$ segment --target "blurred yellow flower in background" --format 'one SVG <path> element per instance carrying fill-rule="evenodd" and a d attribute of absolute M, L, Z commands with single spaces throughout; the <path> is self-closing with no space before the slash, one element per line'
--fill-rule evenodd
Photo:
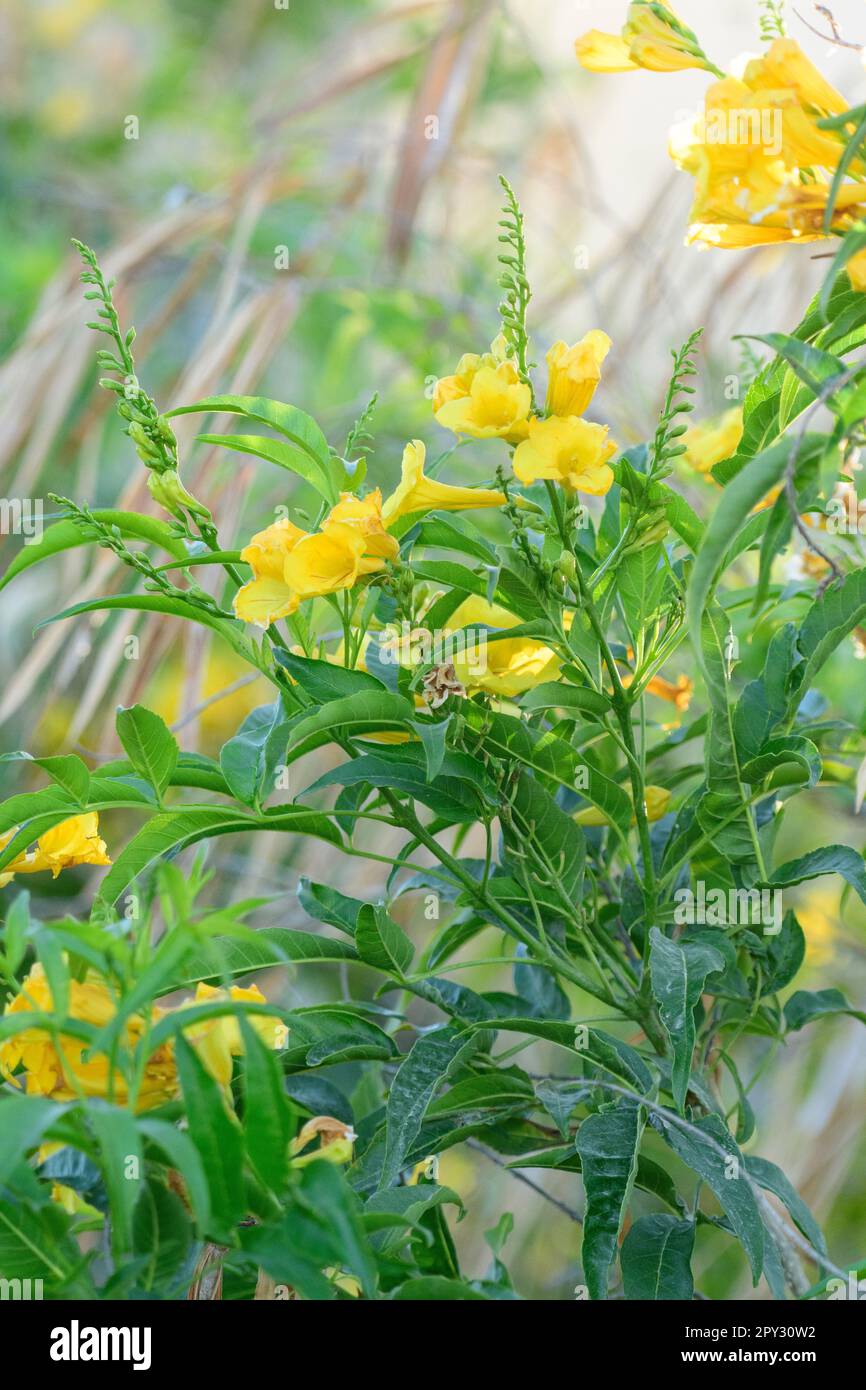
<path fill-rule="evenodd" d="M 5 886 L 18 874 L 39 872 L 49 870 L 55 879 L 62 869 L 79 865 L 109 865 L 111 861 L 107 853 L 107 846 L 98 833 L 98 812 L 88 812 L 65 820 L 39 837 L 33 850 L 23 852 L 14 858 L 0 875 L 0 887 Z M 8 845 L 18 831 L 14 829 L 0 837 L 0 851 Z"/>
<path fill-rule="evenodd" d="M 846 133 L 819 129 L 818 120 L 846 111 L 845 99 L 825 80 L 792 38 L 777 38 L 764 56 L 747 61 L 741 76 L 728 76 L 711 86 L 697 117 L 673 129 L 669 151 L 675 163 L 695 178 L 695 195 L 687 241 L 722 247 L 744 247 L 791 240 L 811 240 L 825 237 L 823 225 L 831 183 L 845 147 Z M 836 195 L 832 229 L 843 229 L 866 208 L 866 186 L 863 162 L 854 159 Z"/>
<path fill-rule="evenodd" d="M 633 0 L 628 9 L 627 18 L 620 35 L 612 35 L 596 30 L 589 31 L 576 41 L 575 50 L 578 62 L 589 71 L 605 73 L 625 71 L 641 68 L 658 72 L 667 72 L 690 68 L 714 69 L 701 48 L 695 34 L 677 18 L 670 6 L 660 0 Z"/>
<path fill-rule="evenodd" d="M 517 447 L 513 460 L 514 473 L 525 484 L 544 479 L 554 481 L 571 491 L 579 491 L 596 496 L 605 495 L 613 483 L 613 473 L 607 462 L 617 451 L 617 444 L 608 438 L 608 428 L 575 416 L 563 417 L 554 416 L 546 419 L 533 419 L 529 424 L 529 438 Z"/>
<path fill-rule="evenodd" d="M 110 1085 L 109 1062 L 104 1054 L 85 1058 L 89 1043 L 61 1032 L 56 1038 L 42 1027 L 27 1028 L 0 1045 L 0 1073 L 16 1087 L 21 1083 L 13 1074 L 20 1064 L 24 1068 L 26 1093 L 49 1096 L 59 1101 L 74 1100 L 78 1095 L 106 1097 L 111 1093 L 118 1104 L 128 1104 L 129 1094 L 125 1076 L 116 1068 Z M 103 978 L 91 970 L 83 982 L 72 979 L 69 983 L 68 1017 L 102 1029 L 117 1013 L 117 999 Z M 163 1103 L 177 1094 L 177 1078 L 172 1045 L 166 1042 L 149 1054 L 143 1070 L 135 1108 L 141 1111 Z M 30 1012 L 54 1013 L 54 1002 L 43 966 L 37 961 L 24 981 L 20 993 L 5 1006 L 4 1017 Z M 145 1043 L 146 1024 L 141 1015 L 134 1015 L 125 1021 L 123 1035 L 125 1046 L 132 1052 Z M 152 1019 L 160 1017 L 160 1010 L 153 1009 Z"/>
<path fill-rule="evenodd" d="M 742 438 L 743 432 L 743 412 L 741 406 L 735 406 L 726 411 L 721 417 L 700 422 L 689 428 L 680 440 L 686 451 L 682 456 L 684 462 L 698 473 L 707 474 L 720 462 L 734 454 Z"/>
<path fill-rule="evenodd" d="M 221 1086 L 227 1087 L 231 1081 L 234 1057 L 243 1056 L 243 1043 L 238 1017 L 228 1013 L 223 1015 L 197 1022 L 182 1030 L 184 1035 L 193 1047 L 206 1069 Z M 246 987 L 232 986 L 227 990 L 199 982 L 194 998 L 180 1007 L 230 1000 L 264 1004 L 268 1001 L 256 985 Z M 285 1047 L 288 1030 L 278 1019 L 251 1014 L 247 1016 L 247 1022 L 267 1047 L 277 1050 Z"/>

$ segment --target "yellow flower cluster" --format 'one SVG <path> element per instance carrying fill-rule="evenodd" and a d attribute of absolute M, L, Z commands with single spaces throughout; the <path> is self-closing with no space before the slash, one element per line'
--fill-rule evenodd
<path fill-rule="evenodd" d="M 65 868 L 83 864 L 106 865 L 111 864 L 105 842 L 100 838 L 98 830 L 98 813 L 90 812 L 67 819 L 39 837 L 34 848 L 17 855 L 0 874 L 0 888 L 9 883 L 16 875 L 50 870 L 54 878 Z M 14 829 L 0 837 L 0 850 L 5 849 L 18 831 Z"/>
<path fill-rule="evenodd" d="M 349 590 L 364 576 L 381 570 L 399 555 L 399 540 L 389 532 L 404 517 L 432 510 L 459 510 L 502 506 L 506 498 L 501 492 L 448 485 L 424 476 L 425 445 L 415 439 L 404 449 L 401 482 L 384 504 L 379 488 L 362 499 L 345 492 L 327 515 L 317 533 L 308 533 L 283 518 L 254 536 L 240 555 L 252 567 L 253 577 L 235 596 L 235 611 L 240 619 L 266 628 L 274 620 L 293 614 L 304 600 Z"/>
<path fill-rule="evenodd" d="M 695 177 L 695 195 L 687 241 L 726 248 L 821 238 L 831 183 L 845 147 L 845 134 L 819 128 L 820 119 L 845 112 L 848 103 L 821 75 L 792 38 L 777 38 L 763 57 L 748 60 L 739 76 L 728 76 L 710 87 L 699 115 L 671 133 L 670 154 L 678 166 Z M 843 230 L 866 210 L 866 167 L 855 159 L 836 194 L 832 230 Z"/>
<path fill-rule="evenodd" d="M 695 194 L 687 240 L 707 246 L 744 247 L 823 237 L 830 189 L 848 138 L 848 131 L 822 129 L 819 121 L 844 114 L 849 105 L 790 37 L 776 37 L 763 56 L 742 59 L 733 75 L 722 74 L 704 55 L 694 34 L 680 23 L 668 5 L 652 0 L 636 0 L 629 6 L 627 23 L 618 37 L 592 31 L 576 41 L 577 61 L 594 72 L 614 72 L 641 67 L 663 72 L 688 67 L 706 68 L 721 79 L 711 86 L 697 115 L 671 132 L 670 153 L 676 164 L 695 178 Z M 855 157 L 835 194 L 831 231 L 844 231 L 866 212 L 866 165 Z M 850 262 L 849 273 L 855 288 L 866 288 L 866 256 L 862 252 Z"/>
<path fill-rule="evenodd" d="M 581 418 L 591 401 L 600 380 L 602 364 L 612 345 L 607 335 L 595 329 L 570 348 L 560 340 L 549 351 L 546 359 L 549 372 L 545 417 L 532 413 L 532 390 L 521 380 L 515 363 L 508 358 L 503 340 L 498 338 L 487 355 L 464 355 L 454 375 L 439 380 L 433 396 L 434 415 L 440 424 L 458 434 L 477 439 L 501 438 L 516 446 L 513 458 L 514 473 L 523 484 L 548 479 L 571 491 L 580 491 L 593 495 L 605 495 L 614 480 L 608 461 L 618 449 L 616 443 L 608 438 L 608 428 Z"/>
<path fill-rule="evenodd" d="M 83 1096 L 112 1097 L 119 1105 L 129 1104 L 128 1082 L 117 1068 L 112 1075 L 106 1055 L 89 1052 L 89 1043 L 71 1035 L 37 1026 L 24 1029 L 0 1045 L 0 1075 L 17 1087 L 21 1084 L 17 1069 L 21 1068 L 27 1094 L 48 1096 L 63 1102 Z M 183 1032 L 214 1079 L 225 1088 L 231 1080 L 233 1058 L 243 1054 L 238 1018 L 228 1014 L 192 1023 Z M 91 970 L 83 981 L 69 980 L 68 1018 L 103 1029 L 117 1013 L 117 998 L 103 977 Z M 179 1087 L 173 1041 L 169 1040 L 148 1053 L 136 1097 L 136 1110 L 148 1110 L 177 1096 Z M 36 963 L 22 984 L 21 991 L 5 1006 L 4 1017 L 31 1012 L 51 1014 L 55 1011 L 52 992 L 41 963 Z M 248 988 L 233 986 L 227 991 L 199 983 L 194 999 L 179 1006 L 181 1010 L 195 1003 L 209 1003 L 227 999 L 263 1004 L 268 1001 L 255 985 Z M 251 1015 L 248 1021 L 269 1048 L 285 1047 L 287 1028 L 274 1018 Z M 147 1045 L 148 1023 L 142 1015 L 136 1013 L 125 1021 L 122 1041 L 130 1054 Z M 149 1017 L 151 1025 L 171 1011 L 153 1006 Z"/>

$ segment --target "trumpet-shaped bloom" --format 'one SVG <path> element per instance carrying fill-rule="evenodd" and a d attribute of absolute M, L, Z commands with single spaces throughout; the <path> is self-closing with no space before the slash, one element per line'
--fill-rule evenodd
<path fill-rule="evenodd" d="M 87 1057 L 88 1042 L 61 1032 L 57 1037 L 39 1026 L 24 1029 L 0 1045 L 0 1073 L 15 1086 L 21 1085 L 15 1073 L 20 1066 L 24 1070 L 27 1094 L 50 1096 L 59 1101 L 71 1100 L 80 1095 L 106 1097 L 110 1091 L 117 1103 L 126 1104 L 130 1096 L 125 1076 L 116 1069 L 111 1084 L 108 1057 L 97 1053 Z M 110 1022 L 117 1012 L 117 1001 L 104 979 L 91 970 L 83 981 L 69 980 L 68 1017 L 101 1028 Z M 177 1094 L 177 1078 L 172 1045 L 166 1042 L 147 1055 L 135 1109 L 144 1110 L 163 1103 Z M 41 964 L 35 963 L 20 990 L 3 1011 L 6 1017 L 26 1012 L 54 1013 L 52 993 Z M 146 1045 L 144 1017 L 135 1014 L 125 1021 L 123 1037 L 130 1052 Z M 153 1019 L 160 1017 L 160 1010 L 153 1009 Z"/>
<path fill-rule="evenodd" d="M 522 381 L 513 360 L 498 360 L 493 353 L 481 356 L 467 355 L 461 358 L 456 375 L 441 379 L 437 384 L 433 401 L 435 417 L 440 424 L 456 433 L 476 438 L 502 438 L 513 444 L 525 438 L 532 401 L 531 388 Z"/>
<path fill-rule="evenodd" d="M 303 600 L 351 588 L 361 576 L 378 571 L 399 554 L 399 542 L 388 534 L 383 524 L 381 494 L 378 489 L 362 500 L 344 492 L 316 534 L 308 534 L 287 520 L 281 520 L 254 536 L 240 554 L 253 568 L 253 579 L 241 588 L 235 598 L 235 611 L 242 620 L 267 627 L 269 623 L 294 612 Z"/>
<path fill-rule="evenodd" d="M 554 481 L 571 491 L 578 491 L 597 496 L 606 494 L 613 482 L 613 473 L 607 461 L 616 453 L 617 444 L 609 439 L 607 427 L 574 416 L 534 419 L 530 422 L 528 439 L 517 447 L 513 461 L 514 474 L 525 484 L 545 479 Z"/>
<path fill-rule="evenodd" d="M 324 532 L 334 525 L 346 525 L 358 529 L 364 538 L 364 554 L 366 559 L 395 560 L 399 554 L 399 542 L 386 531 L 383 523 L 381 489 L 377 489 L 361 500 L 350 493 L 342 493 L 338 504 L 332 508 L 322 527 Z"/>
<path fill-rule="evenodd" d="M 591 330 L 577 343 L 569 347 L 562 341 L 556 342 L 546 355 L 549 373 L 546 407 L 549 415 L 565 417 L 582 415 L 589 406 L 601 378 L 601 367 L 612 345 L 609 336 L 600 330 Z"/>
<path fill-rule="evenodd" d="M 204 1066 L 220 1085 L 227 1088 L 232 1078 L 233 1058 L 243 1055 L 243 1043 L 238 1017 L 228 1014 L 199 1021 L 182 1030 L 185 1036 L 195 1050 Z M 232 986 L 227 990 L 210 986 L 200 981 L 192 1004 L 213 1003 L 222 1000 L 234 1000 L 262 1004 L 268 1001 L 255 984 L 249 987 Z M 247 1021 L 266 1046 L 273 1049 L 284 1048 L 287 1037 L 287 1028 L 278 1019 L 252 1014 L 247 1016 Z"/>
<path fill-rule="evenodd" d="M 452 486 L 426 477 L 424 473 L 426 450 L 422 441 L 415 440 L 408 443 L 403 453 L 401 481 L 381 509 L 385 527 L 389 529 L 404 516 L 435 510 L 459 511 L 477 508 L 500 507 L 507 501 L 504 494 L 496 490 Z"/>
<path fill-rule="evenodd" d="M 494 641 L 479 640 L 481 634 L 462 646 L 455 640 L 452 662 L 456 677 L 469 693 L 481 690 L 497 696 L 513 699 L 544 681 L 557 679 L 561 665 L 555 651 L 536 639 L 523 637 L 505 638 Z M 518 626 L 521 620 L 500 606 L 491 603 L 479 596 L 470 596 L 459 605 L 449 620 L 448 634 L 457 634 L 467 627 L 482 626 L 501 629 Z"/>
<path fill-rule="evenodd" d="M 65 868 L 83 864 L 106 865 L 111 863 L 105 842 L 100 837 L 98 827 L 98 812 L 88 812 L 65 820 L 38 838 L 35 848 L 16 856 L 0 875 L 0 888 L 11 881 L 16 874 L 37 872 L 49 870 L 54 878 Z M 6 847 L 17 832 L 12 830 L 0 838 L 0 850 Z"/>
<path fill-rule="evenodd" d="M 690 68 L 712 69 L 712 65 L 703 52 L 695 34 L 677 18 L 670 6 L 660 0 L 633 0 L 629 7 L 626 21 L 619 36 L 592 30 L 576 41 L 575 50 L 578 61 L 583 67 L 591 71 L 604 73 L 626 71 L 641 68 L 658 72 L 667 72 Z"/>
<path fill-rule="evenodd" d="M 241 559 L 247 562 L 253 570 L 253 579 L 241 588 L 235 597 L 234 604 L 237 616 L 244 621 L 267 627 L 270 623 L 295 612 L 300 600 L 287 583 L 284 576 L 285 559 L 307 534 L 285 517 L 255 535 L 241 552 Z"/>

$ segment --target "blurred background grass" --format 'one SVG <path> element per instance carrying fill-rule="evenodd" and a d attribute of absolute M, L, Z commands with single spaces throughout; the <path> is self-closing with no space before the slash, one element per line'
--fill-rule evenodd
<path fill-rule="evenodd" d="M 615 341 L 594 411 L 624 445 L 651 434 L 669 370 L 669 349 L 702 323 L 700 409 L 709 414 L 726 406 L 725 381 L 743 374 L 743 350 L 731 334 L 793 327 L 826 267 L 813 246 L 706 254 L 682 246 L 692 186 L 666 158 L 667 128 L 698 102 L 707 83 L 702 73 L 592 77 L 576 68 L 571 43 L 585 28 L 618 29 L 625 0 L 344 0 L 253 3 L 232 0 L 3 0 L 0 4 L 0 465 L 4 497 L 45 497 L 54 489 L 96 505 L 149 506 L 141 468 L 98 388 L 71 235 L 92 244 L 113 276 L 124 322 L 136 322 L 139 375 L 165 409 L 219 391 L 270 394 L 314 413 L 336 447 L 374 390 L 379 392 L 371 476 L 392 485 L 405 440 L 416 435 L 441 448 L 451 442 L 433 422 L 425 389 L 466 350 L 481 350 L 497 330 L 495 263 L 500 171 L 512 181 L 527 215 L 537 360 L 554 340 L 601 326 Z M 102 759 L 117 753 L 112 708 L 142 700 L 178 724 L 182 746 L 213 752 L 268 691 L 201 631 L 124 612 L 33 631 L 35 623 L 77 600 L 125 588 L 127 577 L 106 554 L 78 551 L 29 572 L 3 595 L 2 746 L 44 753 L 76 747 Z M 866 1255 L 866 1081 L 861 1024 L 835 1020 L 810 1028 L 773 1059 L 752 1092 L 760 1125 L 751 1147 L 780 1163 L 826 1225 L 838 1264 Z M 505 1254 L 524 1295 L 566 1299 L 579 1278 L 579 1229 L 538 1194 L 464 1147 L 443 1156 L 442 1173 L 471 1206 L 457 1238 L 470 1275 L 487 1262 L 482 1234 L 506 1205 L 517 1221 Z M 305 921 L 293 895 L 301 871 L 364 898 L 382 893 L 380 873 L 271 836 L 254 847 L 221 840 L 214 848 L 212 895 L 280 894 L 260 921 Z M 311 505 L 301 486 L 259 463 L 195 443 L 196 417 L 179 422 L 185 477 L 213 509 L 227 548 L 268 522 L 277 504 Z M 863 1005 L 866 958 L 863 911 L 826 879 L 797 900 L 810 945 L 801 987 L 841 986 Z M 794 804 L 781 833 L 784 858 L 830 840 L 864 847 L 851 786 L 825 787 Z M 758 43 L 753 0 L 681 0 L 678 10 L 719 65 Z M 695 1267 L 700 1287 L 713 1298 L 750 1296 L 741 1263 L 721 1232 L 702 1234 Z M 864 668 L 849 644 L 828 665 L 821 684 L 832 714 L 866 729 Z M 792 16 L 792 33 L 852 102 L 863 94 L 858 54 L 827 44 Z M 291 1003 L 325 997 L 336 986 L 328 974 L 305 973 L 277 984 Z M 847 38 L 866 41 L 863 0 L 839 0 L 832 10 Z M 86 907 L 88 879 L 70 903 L 68 881 L 38 887 L 46 910 Z M 453 475 L 477 480 L 490 472 L 490 455 L 468 446 L 453 457 Z M 771 624 L 743 634 L 743 675 L 760 666 Z M 560 1175 L 539 1179 L 546 1191 L 580 1209 L 579 1180 Z M 716 498 L 704 480 L 684 473 L 678 484 L 703 513 Z M 765 1060 L 766 1043 L 743 1043 L 747 1076 Z M 404 923 L 422 941 L 430 928 L 405 900 Z M 475 972 L 478 988 L 501 985 L 501 971 Z M 536 1046 L 525 1065 L 547 1071 L 552 1060 Z M 0 536 L 3 569 L 21 540 Z M 130 633 L 141 640 L 137 661 L 123 656 Z M 438 117 L 438 139 L 426 139 L 427 117 Z M 670 706 L 657 706 L 656 724 L 671 722 Z M 108 826 L 114 844 L 132 827 Z M 824 29 L 808 0 L 800 12 Z"/>

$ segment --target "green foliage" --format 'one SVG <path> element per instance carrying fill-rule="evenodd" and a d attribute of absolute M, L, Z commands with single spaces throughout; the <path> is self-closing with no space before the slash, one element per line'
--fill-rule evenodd
<path fill-rule="evenodd" d="M 216 395 L 170 412 L 236 416 L 269 434 L 201 435 L 202 440 L 276 465 L 313 493 L 320 528 L 342 494 L 371 507 L 371 544 L 344 584 L 325 574 L 262 631 L 241 624 L 230 601 L 256 568 L 220 542 L 206 511 L 174 494 L 171 523 L 75 504 L 8 568 L 4 583 L 80 544 L 108 549 L 143 589 L 83 600 L 57 618 L 128 609 L 206 628 L 272 688 L 212 757 L 184 751 L 161 717 L 138 703 L 116 715 L 123 757 L 94 767 L 77 752 L 6 753 L 3 765 L 44 779 L 0 802 L 0 873 L 89 872 L 106 859 L 94 848 L 96 814 L 113 862 L 76 915 L 58 916 L 16 885 L 5 904 L 0 972 L 7 1009 L 0 1021 L 0 1267 L 8 1277 L 44 1277 L 49 1296 L 182 1297 L 206 1278 L 209 1261 L 244 1286 L 269 1278 L 305 1299 L 485 1300 L 514 1298 L 507 1211 L 485 1235 L 493 1259 L 481 1278 L 460 1267 L 461 1195 L 436 1179 L 438 1156 L 467 1141 L 508 1168 L 565 1174 L 583 1200 L 582 1277 L 591 1299 L 691 1299 L 704 1240 L 736 1247 L 737 1269 L 784 1299 L 802 1259 L 819 1275 L 835 1269 L 820 1227 L 782 1170 L 749 1150 L 762 1101 L 747 1044 L 776 1045 L 866 1015 L 838 989 L 800 989 L 805 937 L 788 895 L 815 878 L 835 876 L 866 903 L 864 856 L 850 844 L 817 845 L 791 858 L 776 845 L 787 806 L 864 752 L 862 732 L 815 711 L 814 686 L 841 644 L 866 622 L 866 570 L 838 559 L 816 595 L 793 585 L 780 602 L 774 567 L 807 506 L 824 509 L 866 421 L 863 368 L 846 360 L 866 335 L 866 310 L 851 295 L 838 257 L 829 284 L 794 332 L 759 337 L 775 355 L 749 386 L 739 450 L 715 470 L 723 494 L 705 525 L 674 486 L 699 334 L 679 349 L 654 439 L 618 458 L 603 514 L 579 526 L 576 498 L 558 486 L 522 485 L 501 460 L 493 467 L 508 500 L 482 527 L 463 519 L 434 489 L 423 515 L 377 531 L 375 494 L 362 492 L 374 396 L 338 455 L 311 414 L 267 397 Z M 235 903 L 214 896 L 201 847 L 248 835 L 281 838 L 296 888 Z M 521 377 L 530 383 L 524 226 L 516 196 L 505 181 L 502 327 Z M 483 669 L 450 647 L 392 659 L 394 624 L 452 639 L 450 620 L 466 598 L 503 606 L 514 624 L 476 619 L 461 635 L 485 641 Z M 647 696 L 690 636 L 704 684 L 699 717 L 672 730 L 654 720 Z M 137 447 L 151 474 L 177 470 L 164 416 L 140 394 Z M 87 271 L 118 354 L 107 366 L 131 374 L 109 288 L 90 254 Z M 732 919 L 679 918 L 680 900 L 711 891 L 738 905 Z M 336 856 L 372 866 L 351 896 L 327 880 Z M 740 675 L 744 609 L 766 629 L 766 646 Z M 77 1247 L 76 1236 L 105 1227 L 108 1273 Z M 314 972 L 313 1003 L 299 1004 L 286 979 Z M 37 1047 L 45 1056 L 31 1095 L 16 1091 Z M 224 590 L 200 589 L 192 574 L 206 563 Z M 507 971 L 484 989 L 486 967 Z M 280 584 L 280 554 L 265 577 Z M 773 511 L 754 510 L 776 488 Z"/>

